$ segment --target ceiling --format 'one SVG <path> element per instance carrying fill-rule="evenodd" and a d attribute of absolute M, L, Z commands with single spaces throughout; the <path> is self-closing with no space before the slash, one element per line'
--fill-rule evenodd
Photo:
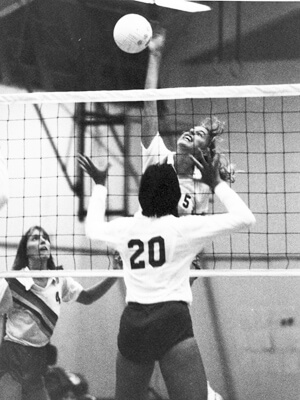
<path fill-rule="evenodd" d="M 114 43 L 112 33 L 115 24 L 121 16 L 131 12 L 140 14 L 151 20 L 157 19 L 158 7 L 160 16 L 166 19 L 179 12 L 130 0 L 24 0 L 20 2 L 15 0 L 2 0 L 0 8 L 0 84 L 21 87 L 29 91 L 64 91 L 140 89 L 144 86 L 147 58 L 147 50 L 137 54 L 127 54 L 121 51 Z"/>
<path fill-rule="evenodd" d="M 197 65 L 206 63 L 210 63 L 217 59 L 221 61 L 231 61 L 236 58 L 240 62 L 245 62 L 250 61 L 254 62 L 265 61 L 296 60 L 300 58 L 300 48 L 299 44 L 300 40 L 300 9 L 295 9 L 290 12 L 279 16 L 274 19 L 266 20 L 264 24 L 252 30 L 248 33 L 241 34 L 241 29 L 237 30 L 234 38 L 222 44 L 221 50 L 219 45 L 215 46 L 206 51 L 203 51 L 197 55 L 186 59 L 185 63 L 191 65 Z"/>
<path fill-rule="evenodd" d="M 222 15 L 223 2 L 198 2 L 212 7 L 213 12 L 201 19 L 200 27 L 207 26 L 199 33 L 203 36 L 207 31 L 213 36 L 219 38 L 206 49 L 194 47 L 188 53 L 186 37 L 193 32 L 195 40 L 198 34 L 192 21 L 198 21 L 197 17 L 193 20 L 184 12 L 130 0 L 0 0 L 0 85 L 19 87 L 29 91 L 69 91 L 138 89 L 144 87 L 148 52 L 144 51 L 138 54 L 125 54 L 114 44 L 112 32 L 115 24 L 121 16 L 130 13 L 141 14 L 151 21 L 157 20 L 167 25 L 169 57 L 168 71 L 172 69 L 175 61 L 177 65 L 203 65 L 217 60 L 222 61 L 235 59 L 240 62 L 268 60 L 272 61 L 298 59 L 300 55 L 300 8 L 291 9 L 291 12 L 278 12 L 287 8 L 280 2 L 275 4 L 278 9 L 276 18 L 266 16 L 265 22 L 250 30 L 241 29 L 242 22 L 249 18 L 250 8 L 242 7 L 247 10 L 242 14 L 241 10 L 243 2 L 228 2 L 227 13 L 235 7 L 236 18 L 231 15 L 231 20 Z M 220 32 L 229 29 L 228 25 L 236 25 L 235 33 L 230 40 L 223 41 Z M 268 9 L 266 5 L 259 9 Z M 255 19 L 259 20 L 259 14 Z"/>

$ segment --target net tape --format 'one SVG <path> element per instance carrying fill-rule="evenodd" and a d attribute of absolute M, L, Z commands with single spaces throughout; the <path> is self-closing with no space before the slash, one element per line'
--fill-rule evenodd
<path fill-rule="evenodd" d="M 66 92 L 50 92 L 20 93 L 4 94 L 0 95 L 0 103 L 25 103 L 30 104 L 53 103 L 105 102 L 129 102 L 159 100 L 165 100 L 195 98 L 239 98 L 262 97 L 269 97 L 300 96 L 300 84 L 280 84 L 278 85 L 255 85 L 233 86 L 188 87 L 171 88 L 161 89 L 147 89 L 104 91 Z"/>

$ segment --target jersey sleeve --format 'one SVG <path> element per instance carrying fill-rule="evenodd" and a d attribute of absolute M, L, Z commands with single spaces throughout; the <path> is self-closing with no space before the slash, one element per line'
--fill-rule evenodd
<path fill-rule="evenodd" d="M 8 288 L 8 284 L 6 280 L 3 278 L 1 278 L 0 281 L 0 302 L 1 300 L 4 296 L 4 294 L 7 288 Z"/>
<path fill-rule="evenodd" d="M 1 278 L 0 281 L 0 314 L 4 314 L 8 311 L 12 304 L 12 296 L 7 282 L 5 279 Z"/>
<path fill-rule="evenodd" d="M 227 213 L 204 216 L 188 216 L 179 218 L 178 224 L 182 224 L 183 234 L 189 238 L 191 245 L 197 246 L 198 240 L 202 239 L 203 240 L 211 239 L 222 234 L 230 233 L 248 228 L 255 223 L 255 218 L 251 211 L 237 193 L 234 192 L 225 182 L 221 182 L 215 189 L 215 193 L 227 210 Z"/>
<path fill-rule="evenodd" d="M 72 302 L 76 301 L 79 295 L 83 289 L 82 285 L 70 277 L 66 278 L 63 278 L 62 289 L 62 298 L 63 302 Z"/>
<path fill-rule="evenodd" d="M 162 138 L 158 132 L 154 137 L 149 147 L 145 148 L 141 143 L 142 149 L 142 171 L 144 172 L 148 166 L 159 163 L 161 164 L 166 162 L 172 151 L 167 148 Z"/>
<path fill-rule="evenodd" d="M 105 186 L 99 185 L 95 185 L 89 203 L 87 215 L 85 228 L 87 236 L 92 240 L 97 240 L 105 242 L 110 246 L 116 249 L 117 244 L 121 241 L 122 227 L 126 227 L 126 223 L 129 218 L 118 218 L 109 222 L 105 221 L 106 200 L 107 194 L 107 190 Z"/>

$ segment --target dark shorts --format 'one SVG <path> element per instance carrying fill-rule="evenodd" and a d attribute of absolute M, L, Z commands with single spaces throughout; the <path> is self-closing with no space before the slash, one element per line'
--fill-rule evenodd
<path fill-rule="evenodd" d="M 16 380 L 20 383 L 25 391 L 41 388 L 44 386 L 43 376 L 46 372 L 47 368 L 47 359 L 46 346 L 39 348 L 23 345 L 9 341 L 4 340 L 1 344 L 0 351 L 0 377 L 7 373 L 8 373 Z"/>
<path fill-rule="evenodd" d="M 121 318 L 118 339 L 118 346 L 119 350 L 124 357 L 132 361 L 139 363 L 151 362 L 160 360 L 173 346 L 186 339 L 194 336 L 191 318 L 187 303 L 179 301 L 170 301 L 161 303 L 149 304 L 129 303 L 124 310 Z"/>

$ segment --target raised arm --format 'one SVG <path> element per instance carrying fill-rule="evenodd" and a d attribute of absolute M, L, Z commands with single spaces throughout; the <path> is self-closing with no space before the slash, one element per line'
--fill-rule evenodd
<path fill-rule="evenodd" d="M 86 234 L 91 239 L 97 239 L 98 231 L 104 221 L 106 200 L 106 189 L 104 186 L 106 181 L 108 166 L 103 169 L 98 169 L 89 157 L 79 154 L 78 159 L 79 164 L 84 171 L 92 178 L 96 185 L 95 189 L 100 192 L 100 198 L 97 196 L 92 196 L 88 210 L 86 224 Z M 91 304 L 99 299 L 114 285 L 118 278 L 108 278 L 103 281 L 89 288 L 82 291 L 77 299 L 77 302 L 87 305 Z M 119 265 L 113 257 L 113 268 L 118 270 Z"/>
<path fill-rule="evenodd" d="M 102 232 L 102 226 L 105 220 L 106 203 L 107 197 L 107 190 L 105 186 L 106 179 L 107 175 L 108 167 L 107 165 L 104 169 L 97 168 L 90 158 L 84 155 L 78 154 L 78 161 L 80 166 L 93 180 L 96 185 L 93 189 L 93 192 L 89 202 L 89 205 L 86 220 L 86 235 L 91 239 L 97 239 L 101 240 L 100 236 Z"/>
<path fill-rule="evenodd" d="M 93 189 L 92 195 L 89 202 L 88 210 L 86 220 L 86 234 L 90 239 L 103 241 L 112 245 L 116 243 L 116 239 L 118 236 L 118 226 L 115 226 L 119 223 L 120 219 L 118 219 L 108 222 L 105 221 L 107 194 L 107 190 L 105 184 L 108 169 L 108 165 L 103 168 L 97 168 L 90 158 L 79 154 L 78 159 L 79 164 L 84 171 L 93 179 L 96 184 Z"/>
<path fill-rule="evenodd" d="M 153 26 L 153 36 L 148 46 L 149 50 L 149 56 L 145 84 L 145 89 L 155 89 L 158 87 L 159 75 L 160 64 L 162 56 L 162 51 L 164 46 L 166 33 L 164 29 L 158 26 Z M 145 148 L 148 148 L 153 138 L 158 131 L 158 120 L 157 101 L 144 101 L 144 113 L 142 123 L 142 135 L 141 137 L 142 143 Z"/>

